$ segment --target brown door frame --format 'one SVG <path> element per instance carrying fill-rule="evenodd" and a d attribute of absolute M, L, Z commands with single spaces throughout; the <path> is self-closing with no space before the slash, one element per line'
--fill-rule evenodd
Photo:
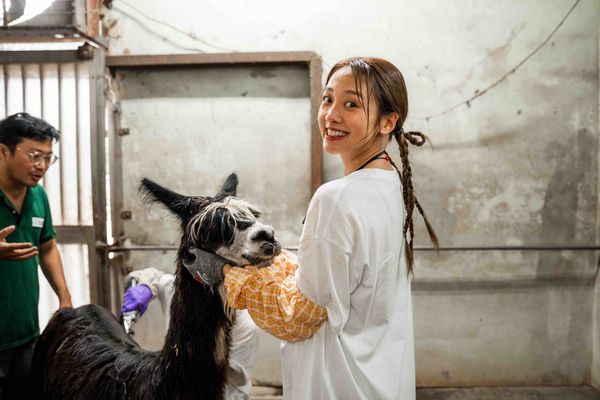
<path fill-rule="evenodd" d="M 322 65 L 320 57 L 315 52 L 258 52 L 254 53 L 233 53 L 156 55 L 106 56 L 106 65 L 113 75 L 118 69 L 144 69 L 160 67 L 204 66 L 249 65 L 278 65 L 293 64 L 306 66 L 309 71 L 311 111 L 311 194 L 322 184 L 322 152 L 321 139 L 318 126 L 317 116 L 322 88 L 321 84 L 322 72 Z"/>
<path fill-rule="evenodd" d="M 298 65 L 308 68 L 309 74 L 310 115 L 311 125 L 310 154 L 311 172 L 310 193 L 313 194 L 322 183 L 322 151 L 321 138 L 318 126 L 317 115 L 321 97 L 322 66 L 320 57 L 315 52 L 267 52 L 261 53 L 186 54 L 160 55 L 106 56 L 105 64 L 112 78 L 120 70 L 205 66 L 286 65 Z M 108 247 L 103 264 L 105 272 L 98 283 L 104 288 L 111 288 L 109 297 L 105 297 L 107 308 L 112 302 L 112 308 L 116 313 L 122 290 L 122 277 L 125 272 L 123 256 L 132 251 L 175 250 L 177 247 L 153 246 L 129 246 L 119 240 L 120 212 L 123 207 L 121 151 L 118 138 L 128 132 L 120 126 L 120 107 L 118 101 L 112 106 L 112 126 L 107 127 L 108 135 L 110 139 L 109 159 L 111 171 L 111 197 L 113 228 L 113 235 L 118 242 Z M 107 253 L 112 251 L 113 257 L 109 261 Z M 101 291 L 108 296 L 107 291 Z"/>

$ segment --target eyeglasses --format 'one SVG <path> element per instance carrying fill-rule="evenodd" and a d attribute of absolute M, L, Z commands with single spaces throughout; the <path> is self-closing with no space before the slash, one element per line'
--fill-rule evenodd
<path fill-rule="evenodd" d="M 18 147 L 15 148 L 24 152 L 35 166 L 38 166 L 43 161 L 45 161 L 47 166 L 51 166 L 53 164 L 58 160 L 59 156 L 52 154 L 46 155 L 37 151 L 33 152 L 29 152 Z"/>

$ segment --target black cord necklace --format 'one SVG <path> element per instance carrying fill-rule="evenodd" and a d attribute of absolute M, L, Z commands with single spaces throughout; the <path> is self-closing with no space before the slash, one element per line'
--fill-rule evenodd
<path fill-rule="evenodd" d="M 390 161 L 390 158 L 385 149 L 379 153 L 375 155 L 363 164 L 358 168 L 354 171 L 356 171 L 363 169 L 366 166 L 373 161 L 377 159 L 384 159 Z"/>

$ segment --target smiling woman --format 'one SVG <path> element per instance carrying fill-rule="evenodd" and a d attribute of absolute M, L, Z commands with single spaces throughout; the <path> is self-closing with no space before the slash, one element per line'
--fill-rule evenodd
<path fill-rule="evenodd" d="M 308 208 L 300 242 L 297 261 L 276 264 L 261 270 L 223 266 L 229 304 L 237 308 L 246 308 L 258 326 L 286 341 L 282 349 L 284 395 L 286 399 L 330 398 L 335 399 L 415 399 L 415 369 L 411 290 L 410 280 L 413 267 L 413 211 L 415 206 L 422 215 L 434 246 L 438 247 L 437 238 L 413 192 L 411 167 L 408 158 L 408 143 L 423 145 L 425 138 L 421 132 L 405 132 L 403 127 L 408 111 L 408 96 L 402 73 L 387 60 L 373 58 L 354 58 L 337 62 L 328 75 L 318 116 L 324 151 L 339 155 L 344 166 L 345 177 L 322 185 L 315 193 Z M 398 169 L 386 152 L 386 144 L 393 139 L 398 142 L 403 169 Z"/>

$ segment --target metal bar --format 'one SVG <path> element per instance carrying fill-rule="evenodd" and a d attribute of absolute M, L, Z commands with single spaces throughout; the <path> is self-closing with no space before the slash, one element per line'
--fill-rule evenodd
<path fill-rule="evenodd" d="M 2 65 L 2 70 L 4 78 L 4 89 L 3 87 L 5 104 L 4 103 L 5 108 L 4 113 L 5 117 L 8 117 L 8 78 L 7 69 L 5 65 Z"/>
<path fill-rule="evenodd" d="M 47 10 L 43 12 L 44 17 L 45 16 L 54 15 L 72 15 L 75 13 L 72 11 L 51 11 L 51 8 L 48 8 Z M 33 30 L 36 26 L 34 25 L 32 26 L 19 27 L 22 29 L 28 28 Z M 7 29 L 11 29 L 13 28 L 12 26 Z"/>
<path fill-rule="evenodd" d="M 51 62 L 56 63 L 75 62 L 79 61 L 77 57 L 77 52 L 74 50 L 57 50 L 55 51 L 4 51 L 0 52 L 0 64 L 27 63 L 47 63 Z"/>
<path fill-rule="evenodd" d="M 318 112 L 320 104 L 322 89 L 321 81 L 322 77 L 322 65 L 320 57 L 314 53 L 309 62 L 309 69 L 311 112 L 311 146 L 311 195 L 314 194 L 323 181 L 322 141 L 320 131 L 318 124 Z"/>
<path fill-rule="evenodd" d="M 54 227 L 57 233 L 57 241 L 61 244 L 90 244 L 91 242 L 92 247 L 89 251 L 93 251 L 94 237 L 94 226 L 90 225 L 89 226 L 81 225 L 74 226 L 62 225 L 55 225 Z"/>
<path fill-rule="evenodd" d="M 460 247 L 440 247 L 439 251 L 561 251 L 565 250 L 576 251 L 591 251 L 600 250 L 600 246 L 566 246 L 496 246 L 484 247 L 472 246 L 468 247 L 464 246 Z M 130 246 L 119 246 L 109 247 L 107 251 L 114 252 L 141 251 L 162 251 L 177 250 L 180 246 L 170 245 L 134 245 Z M 435 251 L 434 247 L 414 247 L 414 251 Z M 286 249 L 291 250 L 297 250 L 299 246 L 282 246 Z"/>
<path fill-rule="evenodd" d="M 165 245 L 166 246 L 154 245 L 135 245 L 131 246 L 109 246 L 107 251 L 115 253 L 118 252 L 141 251 L 174 251 L 179 249 L 179 246 Z"/>
<path fill-rule="evenodd" d="M 169 67 L 178 66 L 236 64 L 287 63 L 301 63 L 306 64 L 311 62 L 317 55 L 313 52 L 256 52 L 254 53 L 213 53 L 191 54 L 149 55 L 119 56 L 110 56 L 106 58 L 106 63 L 109 68 L 117 68 L 115 67 L 128 68 Z"/>
<path fill-rule="evenodd" d="M 561 251 L 565 250 L 582 251 L 589 251 L 600 250 L 600 245 L 550 245 L 546 246 L 542 245 L 532 246 L 525 245 L 523 246 L 444 246 L 439 248 L 439 251 Z M 434 247 L 415 246 L 414 251 L 436 251 Z"/>
<path fill-rule="evenodd" d="M 78 189 L 80 188 L 81 182 L 80 176 L 82 172 L 81 164 L 80 143 L 79 127 L 80 125 L 80 111 L 79 81 L 79 65 L 75 62 L 74 68 L 75 90 L 75 138 L 76 154 L 75 153 L 76 160 L 77 170 L 76 172 L 77 176 L 76 180 Z M 82 223 L 82 209 L 81 192 L 79 189 L 77 192 L 77 207 L 78 211 L 77 218 L 78 223 Z"/>
<path fill-rule="evenodd" d="M 40 118 L 44 118 L 45 114 L 44 93 L 44 78 L 43 65 L 40 61 L 38 64 L 38 71 L 40 83 Z M 46 178 L 45 174 L 42 178 L 41 182 L 40 182 L 43 187 L 47 187 L 46 184 Z"/>
<path fill-rule="evenodd" d="M 84 44 L 82 43 L 87 43 L 96 48 L 101 48 L 108 49 L 108 42 L 101 37 L 92 38 L 86 34 L 72 28 L 68 28 L 67 30 L 58 30 L 54 29 L 34 32 L 24 31 L 15 32 L 15 29 L 13 29 L 7 33 L 0 31 L 0 43 L 11 43 L 9 44 L 20 43 L 36 44 L 43 43 L 65 43 L 74 42 Z M 55 35 L 63 35 L 59 39 Z M 78 35 L 76 36 L 69 36 L 71 35 Z"/>
<path fill-rule="evenodd" d="M 57 64 L 58 86 L 58 127 L 59 131 L 63 132 L 63 126 L 62 103 L 63 99 L 62 76 L 62 64 Z M 65 189 L 63 180 L 64 164 L 63 162 L 59 162 L 58 165 L 59 169 L 60 185 L 60 196 L 61 214 L 63 222 L 65 218 L 65 207 L 64 200 L 66 196 L 65 193 Z M 59 154 L 62 155 L 64 150 L 63 141 L 58 141 L 59 150 Z"/>
<path fill-rule="evenodd" d="M 175 251 L 179 249 L 179 246 L 173 245 L 132 245 L 128 246 L 108 246 L 106 251 L 113 253 L 125 252 L 136 251 Z M 287 250 L 298 250 L 298 246 L 282 246 Z"/>
<path fill-rule="evenodd" d="M 105 158 L 105 130 L 104 107 L 105 84 L 104 80 L 105 62 L 105 55 L 103 49 L 96 49 L 90 68 L 90 95 L 91 147 L 93 201 L 95 238 L 95 243 L 103 244 L 107 243 L 106 222 L 106 204 L 105 175 L 106 171 Z M 91 302 L 110 308 L 111 304 L 110 275 L 107 254 L 102 246 L 96 246 L 93 250 L 94 255 L 90 257 L 93 261 L 90 265 L 90 284 Z"/>
<path fill-rule="evenodd" d="M 412 283 L 412 288 L 413 292 L 440 291 L 446 292 L 483 291 L 536 289 L 542 287 L 593 287 L 595 280 L 595 276 L 591 275 L 589 276 L 566 276 L 515 278 L 503 279 L 492 279 L 454 280 L 420 280 L 416 277 Z"/>
<path fill-rule="evenodd" d="M 122 149 L 122 139 L 117 133 L 120 128 L 120 123 L 121 119 L 118 105 L 112 105 L 113 111 L 113 122 L 109 145 L 111 147 L 110 152 L 110 166 L 111 170 L 110 179 L 111 201 L 112 236 L 117 242 L 121 241 L 124 235 L 124 221 L 120 218 L 120 214 L 123 209 L 124 200 L 123 187 Z"/>
<path fill-rule="evenodd" d="M 8 13 L 6 5 L 6 0 L 2 0 L 2 4 L 3 22 L 3 27 L 5 27 L 5 29 L 8 25 Z"/>
<path fill-rule="evenodd" d="M 21 69 L 21 74 L 22 94 L 23 92 L 22 99 L 22 105 L 21 109 L 22 111 L 26 111 L 26 100 L 27 96 L 26 91 L 26 75 L 25 66 L 26 65 L 22 64 L 20 65 Z"/>

